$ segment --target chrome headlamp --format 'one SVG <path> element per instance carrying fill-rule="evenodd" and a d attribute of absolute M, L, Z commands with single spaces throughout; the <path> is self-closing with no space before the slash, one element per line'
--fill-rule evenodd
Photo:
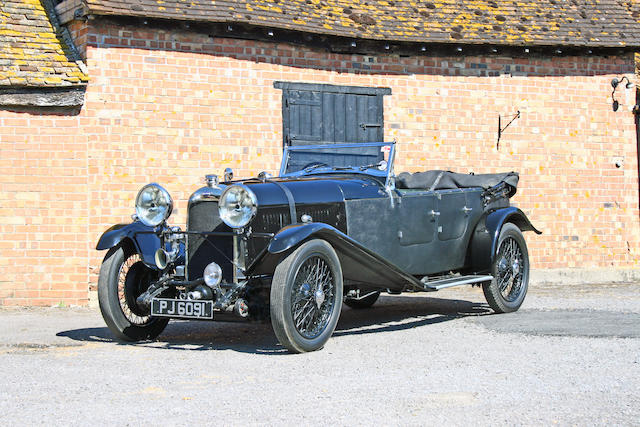
<path fill-rule="evenodd" d="M 256 195 L 247 187 L 243 185 L 233 185 L 226 188 L 222 194 L 219 201 L 219 214 L 224 223 L 233 228 L 241 228 L 247 225 L 256 214 L 258 205 Z"/>
<path fill-rule="evenodd" d="M 173 208 L 173 202 L 168 192 L 158 184 L 152 183 L 144 186 L 137 195 L 135 205 L 136 213 L 140 221 L 147 226 L 154 227 L 160 224 L 170 216 Z"/>

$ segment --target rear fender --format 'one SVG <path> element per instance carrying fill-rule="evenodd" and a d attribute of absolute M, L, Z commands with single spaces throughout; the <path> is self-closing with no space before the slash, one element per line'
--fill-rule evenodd
<path fill-rule="evenodd" d="M 484 272 L 489 270 L 496 254 L 499 236 L 503 226 L 506 223 L 513 223 L 522 231 L 532 231 L 539 235 L 543 233 L 536 229 L 524 213 L 519 209 L 515 207 L 507 207 L 487 214 L 480 220 L 474 232 L 470 243 L 468 255 L 471 267 L 474 270 L 478 272 Z"/>
<path fill-rule="evenodd" d="M 412 275 L 405 272 L 332 226 L 322 223 L 307 223 L 287 226 L 278 232 L 272 239 L 265 251 L 248 269 L 251 274 L 272 274 L 274 269 L 278 262 L 306 241 L 315 238 L 323 239 L 332 245 L 339 257 L 344 279 L 367 283 L 381 289 L 392 289 L 401 290 L 412 284 L 422 288 L 419 281 Z"/>
<path fill-rule="evenodd" d="M 161 246 L 161 241 L 159 236 L 153 227 L 147 226 L 138 221 L 128 224 L 117 224 L 111 227 L 102 234 L 97 244 L 96 249 L 101 250 L 109 249 L 125 241 L 130 242 L 137 253 L 141 255 L 143 262 L 149 267 L 153 269 L 158 270 L 155 264 L 155 253 Z"/>

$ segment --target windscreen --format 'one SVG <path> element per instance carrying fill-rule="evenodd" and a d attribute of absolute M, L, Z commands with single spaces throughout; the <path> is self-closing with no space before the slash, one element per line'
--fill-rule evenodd
<path fill-rule="evenodd" d="M 321 146 L 316 146 L 292 147 L 288 150 L 284 174 L 289 174 L 299 172 L 324 171 L 331 170 L 364 170 L 371 169 L 381 171 L 386 171 L 388 166 L 387 164 L 391 147 L 382 143 L 375 145 L 354 144 L 346 146 L 342 145 L 329 146 L 325 145 Z"/>

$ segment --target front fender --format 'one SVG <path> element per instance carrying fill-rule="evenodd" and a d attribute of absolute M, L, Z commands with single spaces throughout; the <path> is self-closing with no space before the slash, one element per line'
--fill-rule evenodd
<path fill-rule="evenodd" d="M 268 252 L 274 254 L 280 254 L 296 246 L 306 240 L 311 236 L 315 234 L 322 233 L 326 234 L 330 233 L 335 235 L 336 232 L 342 234 L 340 231 L 324 223 L 310 223 L 308 224 L 293 225 L 285 227 L 276 234 L 272 239 L 267 248 Z"/>
<path fill-rule="evenodd" d="M 519 208 L 513 207 L 507 207 L 489 213 L 483 218 L 479 222 L 473 234 L 469 249 L 470 265 L 476 271 L 480 272 L 489 270 L 496 254 L 498 241 L 500 233 L 504 224 L 509 222 L 515 224 L 522 231 L 532 231 L 539 235 L 543 233 L 536 229 L 524 213 Z"/>
<path fill-rule="evenodd" d="M 110 249 L 125 240 L 129 240 L 137 252 L 141 255 L 143 261 L 147 266 L 157 270 L 155 263 L 155 253 L 161 246 L 161 241 L 159 236 L 153 227 L 147 226 L 138 221 L 128 224 L 117 224 L 111 227 L 103 233 L 98 242 L 96 248 L 98 250 Z"/>
<path fill-rule="evenodd" d="M 278 232 L 273 238 L 262 255 L 248 270 L 263 274 L 272 274 L 275 267 L 280 260 L 304 242 L 312 238 L 320 238 L 331 244 L 339 257 L 344 279 L 367 283 L 382 289 L 404 289 L 410 284 L 420 289 L 424 288 L 416 278 L 362 245 L 331 225 L 320 223 L 307 223 L 287 226 Z"/>

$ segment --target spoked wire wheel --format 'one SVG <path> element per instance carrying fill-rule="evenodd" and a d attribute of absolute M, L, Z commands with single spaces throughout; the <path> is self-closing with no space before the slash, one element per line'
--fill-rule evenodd
<path fill-rule="evenodd" d="M 515 301 L 519 296 L 523 280 L 523 274 L 522 267 L 524 262 L 522 251 L 516 240 L 510 236 L 501 242 L 498 252 L 497 273 L 496 281 L 497 280 L 501 295 L 506 301 L 511 302 Z"/>
<path fill-rule="evenodd" d="M 151 279 L 149 269 L 142 263 L 142 259 L 140 255 L 136 253 L 129 256 L 121 266 L 118 276 L 118 299 L 123 313 L 126 319 L 133 324 L 138 325 L 143 325 L 149 322 L 151 318 L 149 314 L 142 311 L 137 305 L 136 298 L 144 292 L 148 288 Z"/>
<path fill-rule="evenodd" d="M 508 223 L 503 226 L 499 237 L 497 249 L 492 266 L 493 281 L 483 284 L 484 294 L 490 307 L 496 312 L 501 313 L 510 312 L 518 310 L 524 300 L 528 289 L 529 273 L 529 262 L 527 246 L 521 231 L 516 225 Z"/>
<path fill-rule="evenodd" d="M 292 316 L 296 329 L 304 338 L 313 339 L 322 333 L 329 321 L 335 305 L 335 281 L 327 260 L 321 255 L 312 255 L 302 262 L 295 277 L 293 286 L 291 288 L 291 306 Z"/>
<path fill-rule="evenodd" d="M 98 290 L 99 304 L 102 315 L 108 327 L 119 340 L 134 341 L 152 339 L 158 336 L 165 328 L 169 320 L 150 316 L 149 312 L 140 308 L 136 302 L 136 298 L 146 290 L 153 280 L 157 280 L 157 274 L 142 262 L 142 258 L 127 245 L 119 245 L 109 250 L 102 263 L 98 283 Z"/>
<path fill-rule="evenodd" d="M 342 273 L 338 257 L 330 244 L 320 239 L 314 239 L 303 244 L 279 262 L 274 273 L 270 295 L 270 304 L 271 320 L 274 331 L 280 343 L 292 352 L 305 352 L 317 350 L 323 347 L 334 331 L 339 317 L 342 305 L 343 287 Z"/>

